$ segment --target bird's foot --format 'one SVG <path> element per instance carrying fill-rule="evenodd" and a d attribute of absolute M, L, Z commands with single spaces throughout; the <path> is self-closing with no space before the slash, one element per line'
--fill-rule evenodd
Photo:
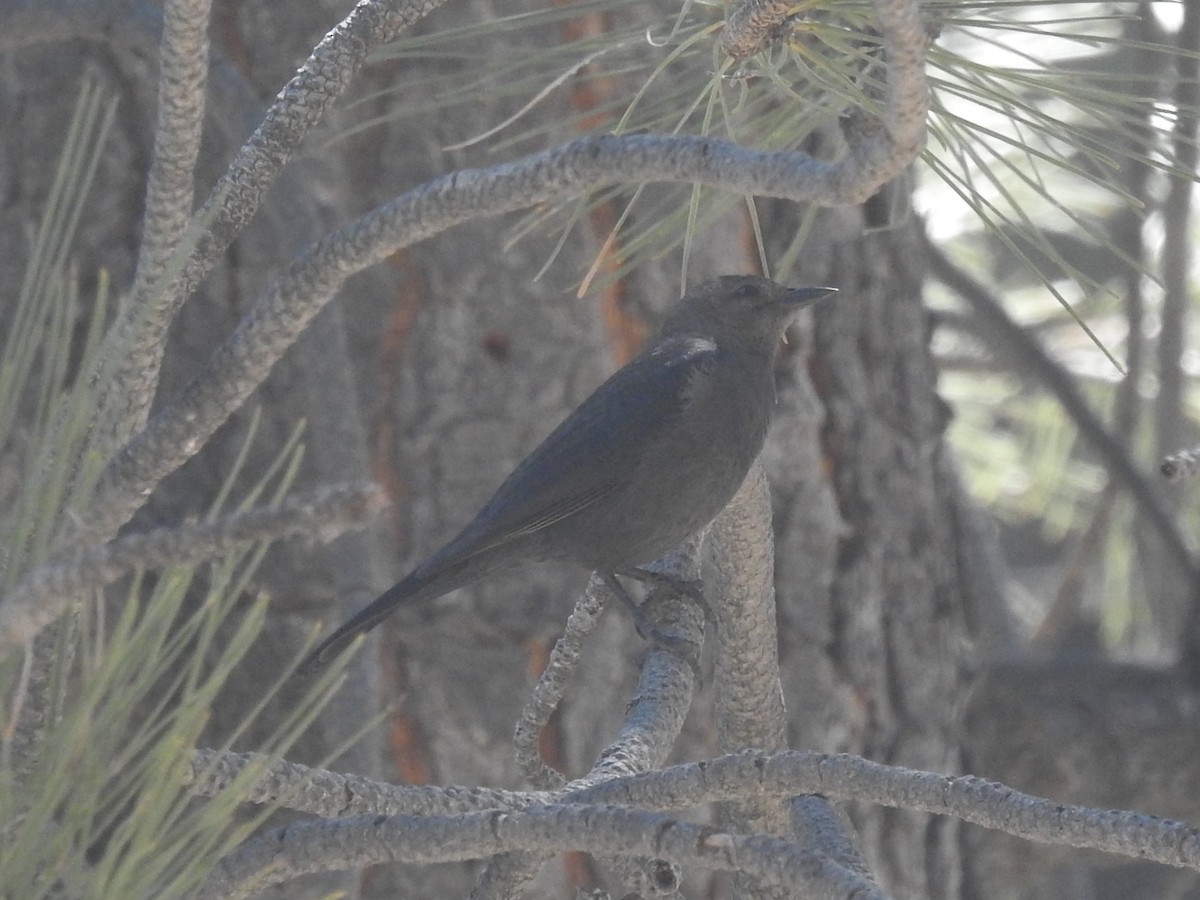
<path fill-rule="evenodd" d="M 654 625 L 640 605 L 632 597 L 614 574 L 606 573 L 601 573 L 601 578 L 609 589 L 628 610 L 634 618 L 638 634 L 645 639 L 649 639 L 649 635 L 653 634 L 656 629 Z"/>
<path fill-rule="evenodd" d="M 628 608 L 634 619 L 637 633 L 643 639 L 687 662 L 697 679 L 700 680 L 699 647 L 674 627 L 662 628 L 655 624 L 646 613 L 642 605 L 637 603 L 630 595 L 614 574 L 601 574 L 602 580 L 624 605 Z M 694 589 L 699 595 L 698 602 L 707 611 L 698 582 L 686 581 L 662 574 L 633 568 L 619 573 L 637 579 L 641 579 L 656 585 L 666 586 L 685 596 L 697 599 Z"/>
<path fill-rule="evenodd" d="M 704 594 L 702 581 L 698 579 L 690 579 L 664 572 L 655 571 L 639 567 L 632 567 L 622 570 L 618 573 L 650 585 L 665 587 L 696 602 L 703 610 L 707 620 L 711 621 L 715 618 Z"/>

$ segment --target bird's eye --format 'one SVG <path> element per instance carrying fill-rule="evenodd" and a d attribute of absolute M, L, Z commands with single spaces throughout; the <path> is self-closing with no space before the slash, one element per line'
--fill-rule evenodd
<path fill-rule="evenodd" d="M 736 296 L 741 299 L 750 300 L 757 298 L 759 294 L 758 286 L 753 283 L 747 282 L 739 286 L 736 290 Z"/>

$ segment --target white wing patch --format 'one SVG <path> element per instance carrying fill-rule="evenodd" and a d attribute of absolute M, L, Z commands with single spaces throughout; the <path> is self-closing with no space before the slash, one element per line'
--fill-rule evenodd
<path fill-rule="evenodd" d="M 668 339 L 657 345 L 651 352 L 652 357 L 668 356 L 667 365 L 674 365 L 691 361 L 698 357 L 713 354 L 718 350 L 717 346 L 713 339 L 693 336 L 677 336 Z"/>
<path fill-rule="evenodd" d="M 711 338 L 695 336 L 677 336 L 668 339 L 657 346 L 651 351 L 651 356 L 666 357 L 663 362 L 666 367 L 689 366 L 688 378 L 683 385 L 681 398 L 685 406 L 694 403 L 709 386 L 710 382 L 704 375 L 711 372 L 718 354 L 718 346 Z"/>

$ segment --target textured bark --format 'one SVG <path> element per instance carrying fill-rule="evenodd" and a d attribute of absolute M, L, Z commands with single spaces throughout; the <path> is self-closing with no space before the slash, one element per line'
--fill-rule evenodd
<path fill-rule="evenodd" d="M 300 416 L 309 419 L 307 481 L 344 480 L 371 472 L 390 488 L 395 506 L 380 528 L 391 558 L 382 577 L 372 572 L 370 539 L 359 536 L 328 552 L 274 552 L 263 577 L 282 602 L 261 650 L 232 685 L 214 720 L 214 737 L 255 699 L 255 685 L 275 672 L 315 617 L 331 622 L 446 539 L 468 518 L 518 459 L 614 367 L 614 356 L 595 301 L 574 299 L 570 273 L 585 269 L 597 245 L 574 240 L 543 282 L 529 282 L 551 245 L 544 239 L 503 247 L 504 221 L 468 225 L 414 248 L 370 277 L 357 279 L 319 319 L 242 414 L 221 429 L 202 455 L 164 483 L 139 521 L 172 520 L 204 506 L 236 450 L 251 406 L 265 415 L 249 468 L 258 469 Z M 802 344 L 783 363 L 780 420 L 766 456 L 777 490 L 781 622 L 809 622 L 781 639 L 796 746 L 870 749 L 896 741 L 891 705 L 860 723 L 856 741 L 830 740 L 832 724 L 844 720 L 843 698 L 856 691 L 887 697 L 889 675 L 880 656 L 852 666 L 851 673 L 809 691 L 813 670 L 831 673 L 861 648 L 857 632 L 837 638 L 837 655 L 813 657 L 803 645 L 816 621 L 807 604 L 824 605 L 823 627 L 836 629 L 865 616 L 855 585 L 871 582 L 870 630 L 882 641 L 883 555 L 870 552 L 842 591 L 835 590 L 840 528 L 830 472 L 839 484 L 859 461 L 847 453 L 834 466 L 819 440 L 823 403 L 841 402 L 837 427 L 850 431 L 877 412 L 854 385 L 824 386 L 818 399 L 804 372 L 857 361 L 856 334 L 897 303 L 910 338 L 896 345 L 892 320 L 870 332 L 890 360 L 915 351 L 920 376 L 910 387 L 933 402 L 915 281 L 898 301 L 883 289 L 897 282 L 883 263 L 863 275 L 862 256 L 876 254 L 891 238 L 859 239 L 852 220 L 801 279 L 843 285 L 847 304 L 822 320 L 819 351 Z M 454 783 L 518 786 L 509 737 L 529 685 L 528 669 L 560 628 L 583 574 L 537 569 L 458 593 L 428 608 L 404 611 L 385 627 L 380 650 L 365 649 L 353 684 L 297 757 L 313 760 L 384 703 L 399 703 L 389 726 L 393 758 L 380 772 L 368 748 L 336 762 L 343 770 Z M 480 103 L 477 121 L 451 121 L 437 114 L 374 131 L 294 163 L 273 199 L 176 322 L 164 372 L 164 395 L 186 380 L 272 273 L 305 243 L 346 215 L 463 164 L 493 161 L 481 150 L 447 153 L 440 148 L 486 128 L 513 109 Z M 336 16 L 274 17 L 259 3 L 219 7 L 213 48 L 245 77 L 236 103 L 210 105 L 210 146 L 198 185 L 209 185 L 234 144 L 254 121 L 256 95 L 269 98 L 295 60 Z M 611 739 L 645 648 L 624 616 L 609 614 L 550 740 L 566 766 L 578 773 Z M 103 262 L 127 282 L 144 164 L 113 162 L 114 178 L 97 201 L 111 208 L 100 220 L 128 223 L 122 246 L 112 247 L 112 227 L 87 240 L 85 260 Z M 394 866 L 369 878 L 369 892 L 440 896 L 468 889 L 471 866 L 443 866 L 434 871 Z M 662 271 L 649 266 L 625 281 L 624 293 L 652 325 L 676 294 L 673 260 Z M 703 237 L 693 278 L 748 268 L 754 259 L 716 227 Z M 144 148 L 153 114 L 153 80 L 116 70 L 143 98 L 126 109 L 118 148 Z M 691 759 L 715 752 L 706 695 L 694 714 L 676 754 Z M 939 755 L 898 749 L 879 758 L 945 768 L 953 743 Z M 866 816 L 878 862 L 896 827 L 875 814 Z M 912 425 L 923 443 L 937 444 L 939 423 L 924 414 Z M 466 15 L 466 5 L 435 15 L 422 27 L 437 29 Z M 557 865 L 543 877 L 542 890 L 561 896 L 562 877 Z M 396 73 L 377 68 L 359 90 L 392 82 Z M 912 469 L 932 479 L 931 457 L 912 454 Z M 893 886 L 925 884 L 931 879 L 888 872 Z M 930 560 L 923 556 L 905 577 L 916 581 Z M 470 4 L 472 18 L 492 13 L 489 3 Z M 797 585 L 825 585 L 815 597 Z M 559 115 L 552 100 L 542 114 Z M 890 489 L 907 496 L 908 482 Z"/>
<path fill-rule="evenodd" d="M 991 666 L 971 697 L 964 721 L 967 766 L 973 773 L 1060 801 L 1097 807 L 1127 809 L 1193 822 L 1200 818 L 1200 786 L 1193 754 L 1200 738 L 1200 721 L 1193 687 L 1173 673 L 1085 656 L 1073 659 L 1027 660 Z M 972 860 L 969 896 L 1001 900 L 1032 900 L 1039 897 L 1145 897 L 1194 896 L 1196 874 L 1111 857 L 1025 843 L 968 827 L 967 838 Z"/>
<path fill-rule="evenodd" d="M 811 387 L 801 373 L 781 385 L 781 421 L 770 442 L 767 459 L 777 507 L 777 581 L 785 695 L 792 718 L 791 747 L 859 753 L 872 760 L 944 772 L 960 771 L 957 720 L 968 681 L 966 625 L 955 566 L 956 540 L 948 508 L 952 491 L 942 471 L 944 410 L 934 391 L 936 374 L 928 354 L 928 318 L 921 301 L 921 258 L 911 225 L 863 236 L 859 211 L 827 211 L 796 281 L 839 284 L 847 300 L 817 314 L 813 334 L 789 362 L 806 367 Z M 936 817 L 888 810 L 852 810 L 872 873 L 896 897 L 958 897 L 960 881 L 957 825 Z M 769 232 L 787 235 L 785 211 Z"/>
<path fill-rule="evenodd" d="M 783 690 L 792 748 L 856 752 L 878 761 L 950 773 L 972 771 L 1066 799 L 1200 818 L 1189 808 L 1195 771 L 1189 696 L 1180 685 L 1152 675 L 1068 678 L 1062 668 L 995 670 L 975 694 L 964 739 L 962 712 L 973 681 L 959 522 L 960 501 L 942 440 L 945 412 L 936 395 L 914 222 L 865 235 L 860 209 L 824 213 L 791 283 L 836 284 L 843 296 L 797 329 L 781 360 L 778 419 L 763 456 L 775 509 L 775 568 Z M 459 227 L 352 281 L 254 397 L 195 460 L 161 486 L 139 523 L 177 520 L 205 508 L 239 447 L 252 407 L 264 414 L 247 475 L 259 473 L 300 417 L 308 420 L 308 452 L 301 485 L 377 477 L 395 503 L 374 534 L 347 537 L 331 548 L 282 547 L 263 568 L 263 583 L 280 599 L 261 646 L 215 709 L 212 740 L 236 723 L 318 619 L 331 623 L 361 604 L 460 528 L 514 464 L 607 374 L 626 350 L 597 300 L 574 298 L 575 273 L 586 270 L 598 243 L 574 238 L 544 280 L 531 282 L 554 242 L 544 237 L 505 247 L 505 219 Z M 548 642 L 558 633 L 585 574 L 541 568 L 490 582 L 396 616 L 358 659 L 345 692 L 295 755 L 306 762 L 321 758 L 373 713 L 395 704 L 386 728 L 335 762 L 338 769 L 397 779 L 519 788 L 510 734 Z M 443 150 L 512 114 L 519 101 L 478 102 L 468 120 L 429 113 L 324 146 L 340 127 L 388 109 L 386 96 L 337 117 L 290 166 L 267 206 L 175 322 L 164 372 L 163 395 L 185 382 L 272 275 L 308 241 L 361 210 L 456 167 L 496 161 L 485 149 Z M 81 237 L 80 270 L 108 269 L 117 285 L 129 285 L 153 111 L 153 30 L 143 42 L 43 44 L 1 57 L 3 119 L 22 124 L 0 134 L 0 235 L 8 248 L 0 272 L 12 284 L 47 187 L 48 157 L 85 66 L 123 96 L 120 118 Z M 208 186 L 294 65 L 349 4 L 220 3 L 212 34 L 217 57 L 199 186 Z M 646 649 L 624 614 L 608 614 L 593 637 L 576 685 L 543 739 L 546 756 L 575 776 L 612 740 Z M 852 808 L 872 874 L 897 898 L 963 897 L 962 833 L 957 824 L 923 814 Z M 289 884 L 274 896 L 321 896 L 336 886 L 373 896 L 460 897 L 471 888 L 473 865 L 395 866 L 359 877 Z M 1013 871 L 1025 853 L 989 855 L 999 838 L 971 833 L 976 897 L 1024 896 Z M 677 257 L 625 278 L 622 293 L 651 326 L 677 292 Z M 744 246 L 729 238 L 736 216 L 698 238 L 694 280 L 755 265 Z M 675 752 L 679 760 L 715 755 L 711 685 L 704 685 Z M 358 95 L 401 81 L 415 67 L 470 66 L 469 59 L 380 64 L 365 74 Z M 537 884 L 541 896 L 566 896 L 592 873 L 577 862 L 552 865 Z M 496 15 L 500 7 L 476 0 L 431 15 L 426 31 Z M 767 241 L 782 244 L 797 227 L 793 204 L 762 204 Z M 549 27 L 543 35 L 501 35 L 490 40 L 539 42 L 558 39 Z M 566 111 L 553 97 L 534 114 L 552 122 Z M 724 891 L 692 876 L 688 890 Z"/>
<path fill-rule="evenodd" d="M 6 284 L 18 284 L 33 226 L 40 217 L 61 135 L 86 72 L 119 98 L 117 125 L 105 152 L 76 246 L 86 299 L 101 268 L 109 272 L 116 293 L 131 285 L 155 110 L 155 57 L 159 23 L 149 6 L 111 30 L 94 30 L 86 40 L 39 42 L 0 58 L 5 74 L 0 100 L 21 129 L 6 132 L 0 174 L 9 187 L 0 228 L 11 251 L 3 263 Z M 256 409 L 263 417 L 244 470 L 243 486 L 257 480 L 301 419 L 308 421 L 308 450 L 296 487 L 367 478 L 366 434 L 345 339 L 344 310 L 334 308 L 322 315 L 247 407 L 227 423 L 199 456 L 164 482 L 132 525 L 140 529 L 197 515 L 208 507 L 244 442 L 248 419 Z M 348 215 L 352 200 L 340 159 L 294 163 L 259 216 L 174 322 L 164 364 L 159 400 L 176 391 L 231 328 L 280 262 Z M 216 705 L 207 741 L 218 742 L 260 700 L 262 685 L 272 683 L 312 628 L 312 619 L 294 616 L 297 599 L 319 600 L 325 609 L 331 597 L 350 597 L 374 584 L 374 538 L 359 532 L 322 548 L 300 543 L 278 545 L 260 571 L 260 586 L 281 599 L 257 647 Z M 199 191 L 207 190 L 263 112 L 261 100 L 276 89 L 252 84 L 219 58 L 210 82 L 204 144 L 197 181 Z M 352 703 L 333 706 L 295 755 L 315 763 L 363 726 L 376 707 Z M 307 8 L 290 17 L 291 34 L 253 38 L 289 60 L 308 48 L 339 14 Z M 359 743 L 340 762 L 349 769 L 379 775 L 379 736 Z M 358 876 L 338 872 L 304 882 L 314 896 L 354 888 Z M 372 666 L 351 673 L 352 690 L 362 695 L 377 678 Z M 385 271 L 364 278 L 358 286 L 387 284 Z M 263 732 L 250 730 L 241 746 L 252 747 Z M 278 700 L 285 711 L 290 701 L 286 691 Z M 270 729 L 271 715 L 261 718 L 260 728 Z"/>

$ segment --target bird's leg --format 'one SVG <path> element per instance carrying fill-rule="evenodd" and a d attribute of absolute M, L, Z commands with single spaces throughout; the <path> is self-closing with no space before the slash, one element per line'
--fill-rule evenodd
<path fill-rule="evenodd" d="M 634 617 L 636 630 L 643 639 L 652 640 L 657 631 L 654 625 L 641 607 L 630 595 L 618 579 L 615 573 L 598 573 L 605 584 L 612 592 L 626 607 Z"/>
<path fill-rule="evenodd" d="M 631 567 L 619 571 L 617 574 L 626 576 L 650 585 L 666 587 L 694 601 L 703 609 L 707 619 L 714 620 L 714 616 L 704 594 L 702 582 L 698 579 L 688 579 L 665 572 L 655 571 L 639 567 Z"/>
<path fill-rule="evenodd" d="M 659 629 L 649 618 L 641 605 L 635 602 L 618 579 L 616 573 L 603 573 L 597 573 L 605 584 L 630 611 L 635 619 L 635 626 L 639 636 L 658 647 L 674 654 L 685 660 L 699 679 L 699 660 L 694 647 L 680 635 Z M 655 584 L 662 584 L 680 591 L 680 593 L 691 596 L 676 586 L 681 580 L 672 578 L 668 575 L 646 572 L 647 580 Z M 621 574 L 636 578 L 635 572 L 642 572 L 643 570 L 623 570 Z"/>

